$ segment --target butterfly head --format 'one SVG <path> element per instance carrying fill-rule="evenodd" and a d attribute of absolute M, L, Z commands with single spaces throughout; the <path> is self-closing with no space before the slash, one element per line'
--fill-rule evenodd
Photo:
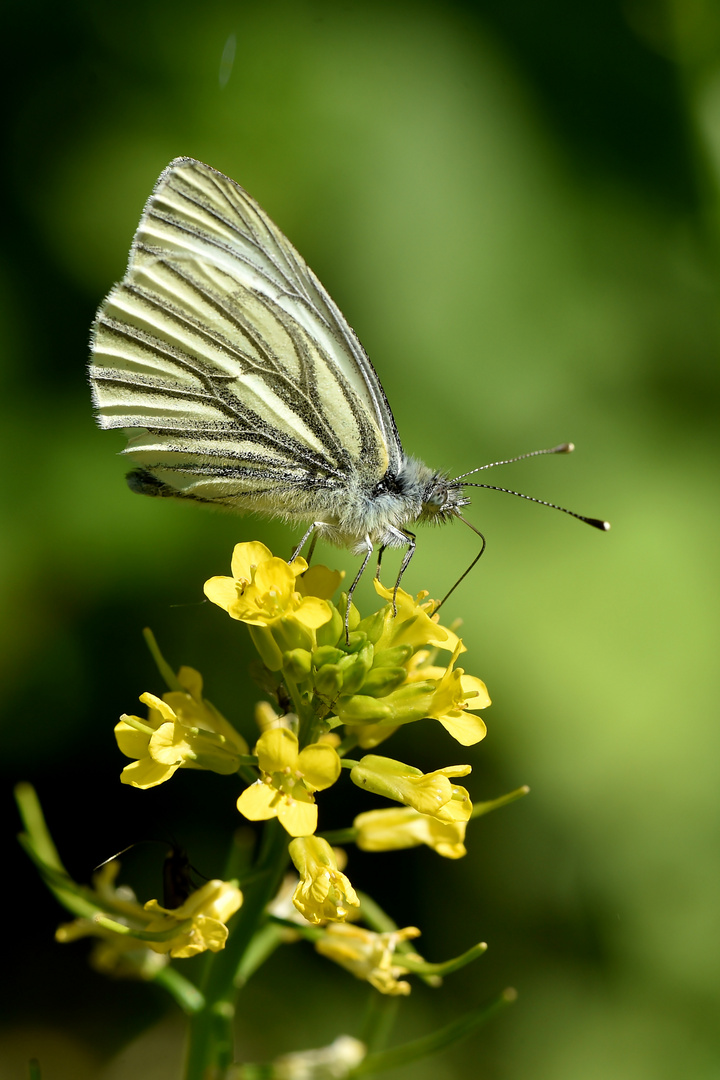
<path fill-rule="evenodd" d="M 470 500 L 463 493 L 462 484 L 450 479 L 446 474 L 434 471 L 416 459 L 406 457 L 402 470 L 397 479 L 402 486 L 402 494 L 414 507 L 413 522 L 441 524 L 446 522 L 456 515 L 459 508 L 468 504 Z"/>

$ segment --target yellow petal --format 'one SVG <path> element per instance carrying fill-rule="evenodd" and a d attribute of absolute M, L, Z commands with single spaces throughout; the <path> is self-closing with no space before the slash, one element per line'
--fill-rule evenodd
<path fill-rule="evenodd" d="M 255 748 L 260 769 L 267 774 L 284 771 L 286 769 L 295 769 L 298 757 L 298 737 L 286 728 L 275 728 L 267 731 L 260 736 Z"/>
<path fill-rule="evenodd" d="M 201 701 L 202 697 L 203 680 L 201 674 L 196 670 L 191 667 L 183 665 L 178 672 L 178 681 L 183 688 L 197 701 Z M 167 700 L 165 694 L 163 699 Z"/>
<path fill-rule="evenodd" d="M 130 764 L 123 769 L 120 777 L 122 783 L 144 789 L 150 788 L 159 785 L 172 777 L 177 769 L 176 765 L 169 766 L 158 763 L 147 757 Z"/>
<path fill-rule="evenodd" d="M 159 713 L 164 721 L 175 721 L 177 718 L 172 708 L 164 701 L 155 695 L 147 692 L 140 695 L 139 700 L 151 709 Z"/>
<path fill-rule="evenodd" d="M 296 589 L 305 597 L 311 596 L 327 600 L 331 598 L 343 579 L 343 573 L 329 570 L 326 566 L 317 565 L 312 567 L 296 580 Z"/>
<path fill-rule="evenodd" d="M 314 802 L 305 801 L 305 798 L 312 799 L 309 793 L 299 790 L 294 798 L 286 797 L 282 799 L 278 808 L 277 815 L 280 822 L 289 834 L 294 837 L 310 836 L 314 833 L 317 826 L 318 811 Z"/>
<path fill-rule="evenodd" d="M 277 615 L 282 613 L 294 591 L 295 576 L 289 565 L 283 560 L 277 557 L 273 557 L 258 567 L 255 575 L 254 584 L 259 594 L 264 597 L 269 594 L 269 603 L 278 608 Z"/>
<path fill-rule="evenodd" d="M 278 792 L 268 784 L 259 780 L 242 792 L 237 801 L 237 809 L 249 820 L 256 821 L 269 819 L 277 816 L 279 800 L 277 800 Z"/>
<path fill-rule="evenodd" d="M 486 726 L 482 719 L 467 712 L 458 710 L 446 714 L 437 718 L 446 730 L 463 746 L 468 746 L 476 744 L 484 738 L 487 732 Z"/>
<path fill-rule="evenodd" d="M 333 748 L 327 744 L 318 743 L 307 746 L 298 754 L 296 768 L 307 785 L 314 790 L 324 790 L 336 782 L 340 775 L 341 769 L 341 764 L 339 756 Z"/>
<path fill-rule="evenodd" d="M 327 601 L 313 596 L 308 596 L 303 598 L 299 606 L 291 615 L 309 629 L 317 629 L 329 622 L 332 617 L 332 609 Z"/>
<path fill-rule="evenodd" d="M 115 727 L 114 731 L 118 747 L 125 756 L 134 759 L 142 758 L 148 754 L 148 747 L 151 736 L 127 724 L 121 719 Z"/>
<path fill-rule="evenodd" d="M 471 710 L 483 709 L 489 706 L 491 702 L 486 686 L 483 681 L 476 677 L 462 673 L 461 678 L 461 684 L 463 693 L 467 700 L 466 707 Z"/>
<path fill-rule="evenodd" d="M 180 765 L 186 758 L 192 754 L 191 748 L 185 738 L 181 726 L 173 723 L 165 723 L 160 726 L 150 739 L 149 746 L 150 755 L 154 761 L 167 765 Z"/>
<path fill-rule="evenodd" d="M 253 571 L 273 557 L 271 552 L 262 542 L 252 541 L 235 545 L 231 562 L 231 572 L 234 578 L 242 582 L 250 582 L 253 578 Z"/>
<path fill-rule="evenodd" d="M 203 589 L 205 596 L 213 603 L 230 613 L 230 609 L 236 602 L 238 598 L 238 590 L 234 578 L 217 576 L 212 578 L 205 582 Z"/>

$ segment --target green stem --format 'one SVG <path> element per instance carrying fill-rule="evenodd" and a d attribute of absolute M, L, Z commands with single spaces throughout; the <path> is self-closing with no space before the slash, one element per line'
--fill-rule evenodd
<path fill-rule="evenodd" d="M 170 993 L 182 1010 L 189 1015 L 193 1014 L 201 1010 L 205 1003 L 202 995 L 195 986 L 171 965 L 160 970 L 152 982 L 161 986 Z"/>
<path fill-rule="evenodd" d="M 350 1077 L 370 1076 L 397 1068 L 428 1057 L 454 1044 L 467 1037 L 500 1010 L 515 1001 L 517 996 L 513 988 L 508 988 L 492 1002 L 485 1006 L 470 1012 L 442 1028 L 411 1042 L 385 1050 L 369 1053 L 362 1063 L 350 1073 Z"/>
<path fill-rule="evenodd" d="M 358 834 L 358 830 L 352 826 L 345 829 L 331 830 L 325 831 L 319 834 L 324 839 L 332 846 L 338 846 L 354 842 Z"/>
<path fill-rule="evenodd" d="M 243 906 L 233 920 L 225 949 L 209 958 L 201 987 L 206 1006 L 191 1017 L 186 1058 L 185 1080 L 202 1080 L 211 1067 L 227 1066 L 232 1058 L 232 1025 L 234 1014 L 233 1000 L 235 993 L 234 978 L 244 956 L 264 916 L 265 908 L 276 894 L 288 861 L 288 835 L 276 819 L 266 824 L 260 854 L 251 878 L 244 883 Z"/>
<path fill-rule="evenodd" d="M 475 803 L 471 815 L 472 820 L 487 813 L 500 808 L 513 802 L 521 798 L 529 793 L 530 789 L 526 784 L 505 795 L 493 800 Z"/>
<path fill-rule="evenodd" d="M 159 672 L 171 691 L 182 691 L 187 692 L 178 680 L 177 675 L 162 655 L 153 633 L 148 627 L 143 630 L 143 636 L 147 646 L 154 660 Z"/>

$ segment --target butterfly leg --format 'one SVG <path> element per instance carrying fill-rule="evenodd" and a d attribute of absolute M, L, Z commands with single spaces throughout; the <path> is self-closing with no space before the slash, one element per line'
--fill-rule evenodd
<path fill-rule="evenodd" d="M 306 531 L 301 540 L 294 550 L 289 562 L 293 562 L 298 557 L 309 537 L 314 533 L 307 559 L 308 564 L 313 553 L 319 535 L 314 531 L 327 523 L 317 521 L 312 523 Z"/>
<path fill-rule="evenodd" d="M 368 535 L 364 538 L 367 546 L 366 554 L 360 568 L 348 590 L 345 617 L 345 636 L 346 644 L 349 643 L 349 615 L 354 592 L 366 568 L 374 550 L 373 545 Z"/>
<path fill-rule="evenodd" d="M 378 551 L 378 557 L 375 575 L 375 579 L 378 580 L 380 579 L 381 564 L 384 553 L 386 549 L 386 545 L 382 545 Z"/>
<path fill-rule="evenodd" d="M 403 558 L 393 591 L 393 615 L 397 616 L 397 593 L 404 574 L 415 552 L 416 546 L 416 535 L 408 531 L 392 529 L 393 534 L 403 543 L 407 543 L 408 547 Z"/>

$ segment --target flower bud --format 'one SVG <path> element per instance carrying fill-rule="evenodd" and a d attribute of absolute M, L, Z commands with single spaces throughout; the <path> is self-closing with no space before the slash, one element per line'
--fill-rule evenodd
<path fill-rule="evenodd" d="M 283 671 L 292 679 L 296 682 L 302 682 L 310 676 L 312 664 L 312 655 L 310 651 L 300 648 L 283 653 Z"/>
<path fill-rule="evenodd" d="M 374 667 L 369 673 L 362 686 L 362 694 L 376 697 L 384 697 L 400 687 L 406 679 L 407 673 L 405 667 Z"/>
<path fill-rule="evenodd" d="M 334 699 L 339 694 L 343 684 L 343 674 L 339 667 L 335 664 L 326 664 L 317 671 L 315 675 L 314 682 L 315 688 L 318 694 L 327 699 Z"/>
<path fill-rule="evenodd" d="M 340 649 L 333 646 L 320 646 L 313 650 L 312 659 L 313 665 L 317 670 L 328 664 L 336 665 L 347 655 Z"/>
<path fill-rule="evenodd" d="M 372 667 L 373 663 L 373 645 L 366 640 L 357 651 L 343 657 L 338 666 L 342 672 L 343 678 L 342 688 L 344 694 L 353 694 L 359 691 Z"/>
<path fill-rule="evenodd" d="M 332 645 L 336 645 L 341 638 L 344 632 L 344 625 L 343 616 L 333 604 L 329 604 L 331 615 L 330 619 L 316 630 L 316 638 L 318 646 Z"/>

